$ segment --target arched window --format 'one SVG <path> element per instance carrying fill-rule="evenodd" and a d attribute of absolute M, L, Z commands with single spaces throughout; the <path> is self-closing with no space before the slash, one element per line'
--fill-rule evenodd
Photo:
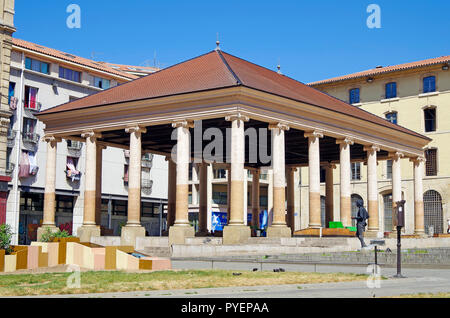
<path fill-rule="evenodd" d="M 433 190 L 430 190 L 424 193 L 424 221 L 425 233 L 429 234 L 430 227 L 433 227 L 433 232 L 437 234 L 443 234 L 443 217 L 442 200 L 441 196 L 438 192 Z"/>
<path fill-rule="evenodd" d="M 360 200 L 363 201 L 363 205 L 364 203 L 364 201 L 362 197 L 357 194 L 352 194 L 351 197 L 351 211 L 352 217 L 356 217 L 359 208 L 357 207 L 356 202 Z M 352 226 L 356 226 L 356 220 L 352 220 Z"/>

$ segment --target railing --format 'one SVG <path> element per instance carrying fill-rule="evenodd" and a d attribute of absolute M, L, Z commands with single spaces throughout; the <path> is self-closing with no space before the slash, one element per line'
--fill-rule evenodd
<path fill-rule="evenodd" d="M 10 162 L 8 162 L 6 166 L 6 170 L 5 171 L 8 176 L 11 176 L 15 168 L 15 164 Z"/>
<path fill-rule="evenodd" d="M 17 135 L 17 132 L 13 130 L 8 130 L 7 137 L 7 147 L 12 148 L 14 147 L 16 135 Z"/>
<path fill-rule="evenodd" d="M 78 151 L 81 150 L 82 146 L 82 142 L 78 141 L 75 141 L 67 140 L 67 149 L 70 150 Z"/>
<path fill-rule="evenodd" d="M 151 189 L 153 184 L 153 180 L 146 179 L 142 179 L 141 182 L 141 188 L 144 189 Z"/>
<path fill-rule="evenodd" d="M 39 102 L 35 102 L 34 104 L 29 102 L 28 105 L 24 100 L 24 108 L 25 110 L 29 110 L 33 112 L 40 112 L 41 108 L 42 108 L 42 104 Z"/>
<path fill-rule="evenodd" d="M 22 137 L 24 142 L 26 142 L 35 143 L 35 144 L 39 142 L 40 136 L 41 135 L 36 134 L 36 133 L 24 132 Z"/>

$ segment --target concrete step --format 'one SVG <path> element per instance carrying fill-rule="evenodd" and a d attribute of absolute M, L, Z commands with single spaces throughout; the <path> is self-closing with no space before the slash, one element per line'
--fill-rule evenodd
<path fill-rule="evenodd" d="M 172 254 L 171 249 L 170 247 L 164 247 L 152 246 L 148 246 L 143 248 L 143 253 L 149 256 L 162 257 L 171 257 Z"/>

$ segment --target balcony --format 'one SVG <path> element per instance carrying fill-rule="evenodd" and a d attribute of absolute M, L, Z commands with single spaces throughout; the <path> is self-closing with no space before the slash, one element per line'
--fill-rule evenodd
<path fill-rule="evenodd" d="M 70 156 L 75 157 L 81 157 L 81 154 L 82 142 L 78 141 L 67 140 L 67 149 Z"/>
<path fill-rule="evenodd" d="M 15 140 L 17 133 L 16 131 L 12 130 L 9 129 L 7 135 L 7 147 L 9 148 L 13 148 L 15 143 Z"/>
<path fill-rule="evenodd" d="M 142 179 L 141 182 L 141 190 L 144 194 L 148 195 L 151 194 L 152 191 L 153 181 L 149 179 Z"/>
<path fill-rule="evenodd" d="M 10 162 L 9 161 L 6 165 L 6 169 L 5 172 L 7 176 L 12 176 L 13 173 L 15 168 L 15 164 Z"/>
<path fill-rule="evenodd" d="M 33 113 L 41 112 L 40 111 L 42 107 L 42 104 L 39 102 L 30 102 L 24 101 L 24 110 L 27 111 L 27 110 Z"/>
<path fill-rule="evenodd" d="M 142 156 L 141 162 L 141 166 L 144 168 L 148 168 L 148 169 L 152 168 L 153 159 L 154 155 L 153 154 L 149 154 L 147 153 Z M 130 155 L 130 151 L 128 150 L 124 150 L 124 154 L 125 160 L 127 164 L 129 163 Z"/>
<path fill-rule="evenodd" d="M 31 143 L 33 144 L 37 144 L 39 142 L 40 136 L 39 134 L 28 132 L 24 132 L 22 138 L 23 138 L 23 142 Z"/>

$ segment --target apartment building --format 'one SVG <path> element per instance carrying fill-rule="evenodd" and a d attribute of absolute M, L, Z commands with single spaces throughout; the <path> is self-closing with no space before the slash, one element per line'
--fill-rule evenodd
<path fill-rule="evenodd" d="M 45 181 L 46 159 L 46 143 L 42 141 L 44 125 L 36 119 L 35 114 L 40 111 L 84 97 L 138 78 L 156 71 L 156 68 L 122 65 L 94 61 L 29 42 L 13 38 L 11 58 L 11 67 L 8 98 L 9 111 L 12 113 L 7 136 L 6 170 L 13 180 L 9 183 L 9 192 L 7 200 L 6 222 L 12 226 L 15 237 L 15 243 L 26 244 L 36 239 L 37 229 L 42 223 Z M 58 144 L 58 165 L 56 175 L 56 225 L 74 235 L 83 221 L 84 174 L 86 162 L 84 143 L 64 140 Z M 102 205 L 101 222 L 103 235 L 120 235 L 120 227 L 126 223 L 127 208 L 128 170 L 129 152 L 121 149 L 107 147 L 102 152 L 103 159 L 102 182 Z M 162 206 L 167 200 L 167 164 L 164 157 L 148 154 L 143 157 L 142 172 L 142 223 L 149 235 L 160 235 Z"/>
<path fill-rule="evenodd" d="M 423 182 L 424 216 L 425 231 L 429 234 L 446 233 L 448 220 L 450 216 L 450 149 L 448 145 L 450 141 L 450 73 L 449 69 L 450 55 L 425 60 L 385 67 L 381 66 L 369 70 L 311 83 L 308 85 L 386 119 L 391 122 L 410 129 L 431 138 L 432 142 L 423 150 L 426 161 Z M 380 227 L 385 232 L 392 231 L 392 160 L 378 162 L 378 192 Z M 406 233 L 410 234 L 414 233 L 414 199 L 413 164 L 407 160 L 402 160 L 401 166 L 402 186 L 402 194 L 406 202 Z M 367 205 L 367 171 L 365 162 L 352 162 L 351 167 L 353 214 L 357 212 L 355 202 L 361 198 Z M 330 199 L 335 201 L 333 215 L 338 220 L 339 212 L 339 169 L 332 165 L 333 194 Z M 308 191 L 307 169 L 301 168 L 301 211 L 306 209 Z M 326 191 L 325 183 L 327 166 L 322 165 L 322 214 L 325 215 Z M 301 224 L 307 224 L 303 217 Z"/>

